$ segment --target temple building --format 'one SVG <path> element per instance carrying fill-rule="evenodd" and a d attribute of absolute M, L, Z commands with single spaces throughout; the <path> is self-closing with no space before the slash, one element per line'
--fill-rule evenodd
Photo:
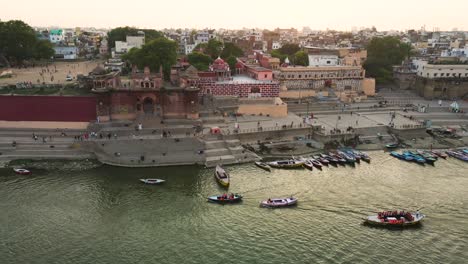
<path fill-rule="evenodd" d="M 198 108 L 198 88 L 191 85 L 189 75 L 178 72 L 171 82 L 164 82 L 163 77 L 162 69 L 157 73 L 152 73 L 148 67 L 145 67 L 143 72 L 139 72 L 137 68 L 133 67 L 129 80 L 121 80 L 119 72 L 112 72 L 108 73 L 102 67 L 98 67 L 89 74 L 93 81 L 93 86 L 92 91 L 98 96 L 97 115 L 100 122 L 115 120 L 133 120 L 144 117 L 164 119 L 168 118 L 181 119 L 196 119 L 199 117 Z"/>

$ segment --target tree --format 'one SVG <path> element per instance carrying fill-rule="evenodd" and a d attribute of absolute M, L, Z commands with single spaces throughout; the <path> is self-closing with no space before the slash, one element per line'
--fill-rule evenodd
<path fill-rule="evenodd" d="M 238 46 L 231 42 L 226 42 L 225 44 L 224 42 L 224 47 L 221 53 L 221 58 L 226 59 L 232 56 L 236 57 L 240 57 L 244 55 L 244 54 L 241 48 L 238 47 Z"/>
<path fill-rule="evenodd" d="M 27 24 L 19 20 L 12 20 L 5 22 L 0 22 L 0 53 L 9 60 L 20 64 L 25 60 L 35 58 L 35 59 L 50 58 L 55 53 L 48 41 L 42 41 L 38 40 L 33 29 Z"/>
<path fill-rule="evenodd" d="M 236 57 L 231 55 L 232 56 L 228 57 L 226 61 L 228 64 L 232 73 L 235 73 L 235 67 L 237 62 L 237 58 Z"/>
<path fill-rule="evenodd" d="M 207 71 L 209 66 L 212 62 L 212 61 L 211 57 L 205 54 L 198 52 L 194 52 L 188 55 L 188 59 L 189 63 L 199 70 L 202 71 Z"/>
<path fill-rule="evenodd" d="M 136 65 L 140 68 L 143 68 L 147 66 L 153 71 L 159 71 L 159 68 L 162 66 L 165 80 L 170 80 L 170 72 L 172 65 L 176 62 L 177 56 L 177 44 L 173 41 L 162 37 L 151 41 L 143 45 L 141 49 L 135 48 L 131 49 L 128 53 L 123 56 L 123 58 L 131 63 Z"/>
<path fill-rule="evenodd" d="M 290 56 L 294 55 L 296 52 L 300 51 L 300 48 L 298 44 L 290 43 L 286 43 L 286 44 L 282 46 L 279 50 L 279 52 L 285 55 Z"/>
<path fill-rule="evenodd" d="M 299 51 L 295 53 L 294 58 L 295 65 L 308 66 L 309 64 L 309 58 L 307 53 L 303 51 Z"/>
<path fill-rule="evenodd" d="M 38 40 L 35 46 L 34 57 L 35 59 L 50 58 L 54 56 L 55 52 L 52 45 L 53 44 L 46 40 Z"/>
<path fill-rule="evenodd" d="M 364 65 L 367 75 L 376 79 L 376 82 L 387 83 L 392 81 L 392 66 L 401 64 L 404 59 L 410 56 L 411 52 L 411 45 L 401 42 L 397 37 L 390 37 L 378 38 L 373 38 L 367 46 L 368 57 Z"/>
<path fill-rule="evenodd" d="M 272 50 L 270 54 L 271 54 L 272 57 L 278 58 L 280 59 L 280 63 L 284 63 L 285 59 L 286 59 L 287 55 L 282 54 L 279 50 Z"/>
<path fill-rule="evenodd" d="M 215 59 L 220 56 L 221 52 L 223 49 L 223 43 L 215 39 L 210 39 L 207 44 L 206 48 L 205 53 L 211 56 L 212 59 Z"/>

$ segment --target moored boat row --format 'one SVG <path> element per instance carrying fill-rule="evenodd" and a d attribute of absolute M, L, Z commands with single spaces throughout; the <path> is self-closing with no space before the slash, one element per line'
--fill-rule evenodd
<path fill-rule="evenodd" d="M 463 148 L 462 150 L 447 150 L 445 153 L 441 151 L 431 150 L 424 150 L 408 151 L 408 150 L 400 152 L 394 151 L 390 152 L 390 155 L 396 158 L 407 161 L 416 162 L 420 164 L 428 164 L 433 165 L 440 158 L 445 159 L 449 156 L 456 158 L 463 161 L 468 161 L 468 155 Z"/>

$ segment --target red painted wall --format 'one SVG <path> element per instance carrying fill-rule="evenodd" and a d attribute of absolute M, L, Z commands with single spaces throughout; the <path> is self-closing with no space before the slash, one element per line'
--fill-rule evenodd
<path fill-rule="evenodd" d="M 60 96 L 0 96 L 0 120 L 11 121 L 58 121 L 81 122 L 88 122 L 92 120 L 96 120 L 96 97 Z"/>

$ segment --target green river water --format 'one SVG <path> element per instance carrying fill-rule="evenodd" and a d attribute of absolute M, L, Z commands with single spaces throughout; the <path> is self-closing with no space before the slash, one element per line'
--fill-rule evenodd
<path fill-rule="evenodd" d="M 464 263 L 468 263 L 468 164 L 454 159 L 440 160 L 433 166 L 422 166 L 397 160 L 382 152 L 372 152 L 372 164 L 362 163 L 354 168 L 348 166 L 325 168 L 321 171 L 293 170 L 275 170 L 269 173 L 250 164 L 226 167 L 231 175 L 231 191 L 243 194 L 245 198 L 241 204 L 223 206 L 207 202 L 206 196 L 222 193 L 213 176 L 213 170 L 194 166 L 163 168 L 131 169 L 102 166 L 90 169 L 69 169 L 66 165 L 56 170 L 37 170 L 30 176 L 15 175 L 10 169 L 0 169 L 0 264 L 27 263 L 204 263 Z M 419 210 L 428 216 L 421 227 L 402 230 L 374 228 L 362 225 L 362 218 L 376 211 L 391 209 Z M 280 209 L 265 209 L 258 206 L 262 199 L 295 195 L 300 199 L 297 207 Z M 161 178 L 168 181 L 163 185 L 151 186 L 141 184 L 138 178 Z"/>

